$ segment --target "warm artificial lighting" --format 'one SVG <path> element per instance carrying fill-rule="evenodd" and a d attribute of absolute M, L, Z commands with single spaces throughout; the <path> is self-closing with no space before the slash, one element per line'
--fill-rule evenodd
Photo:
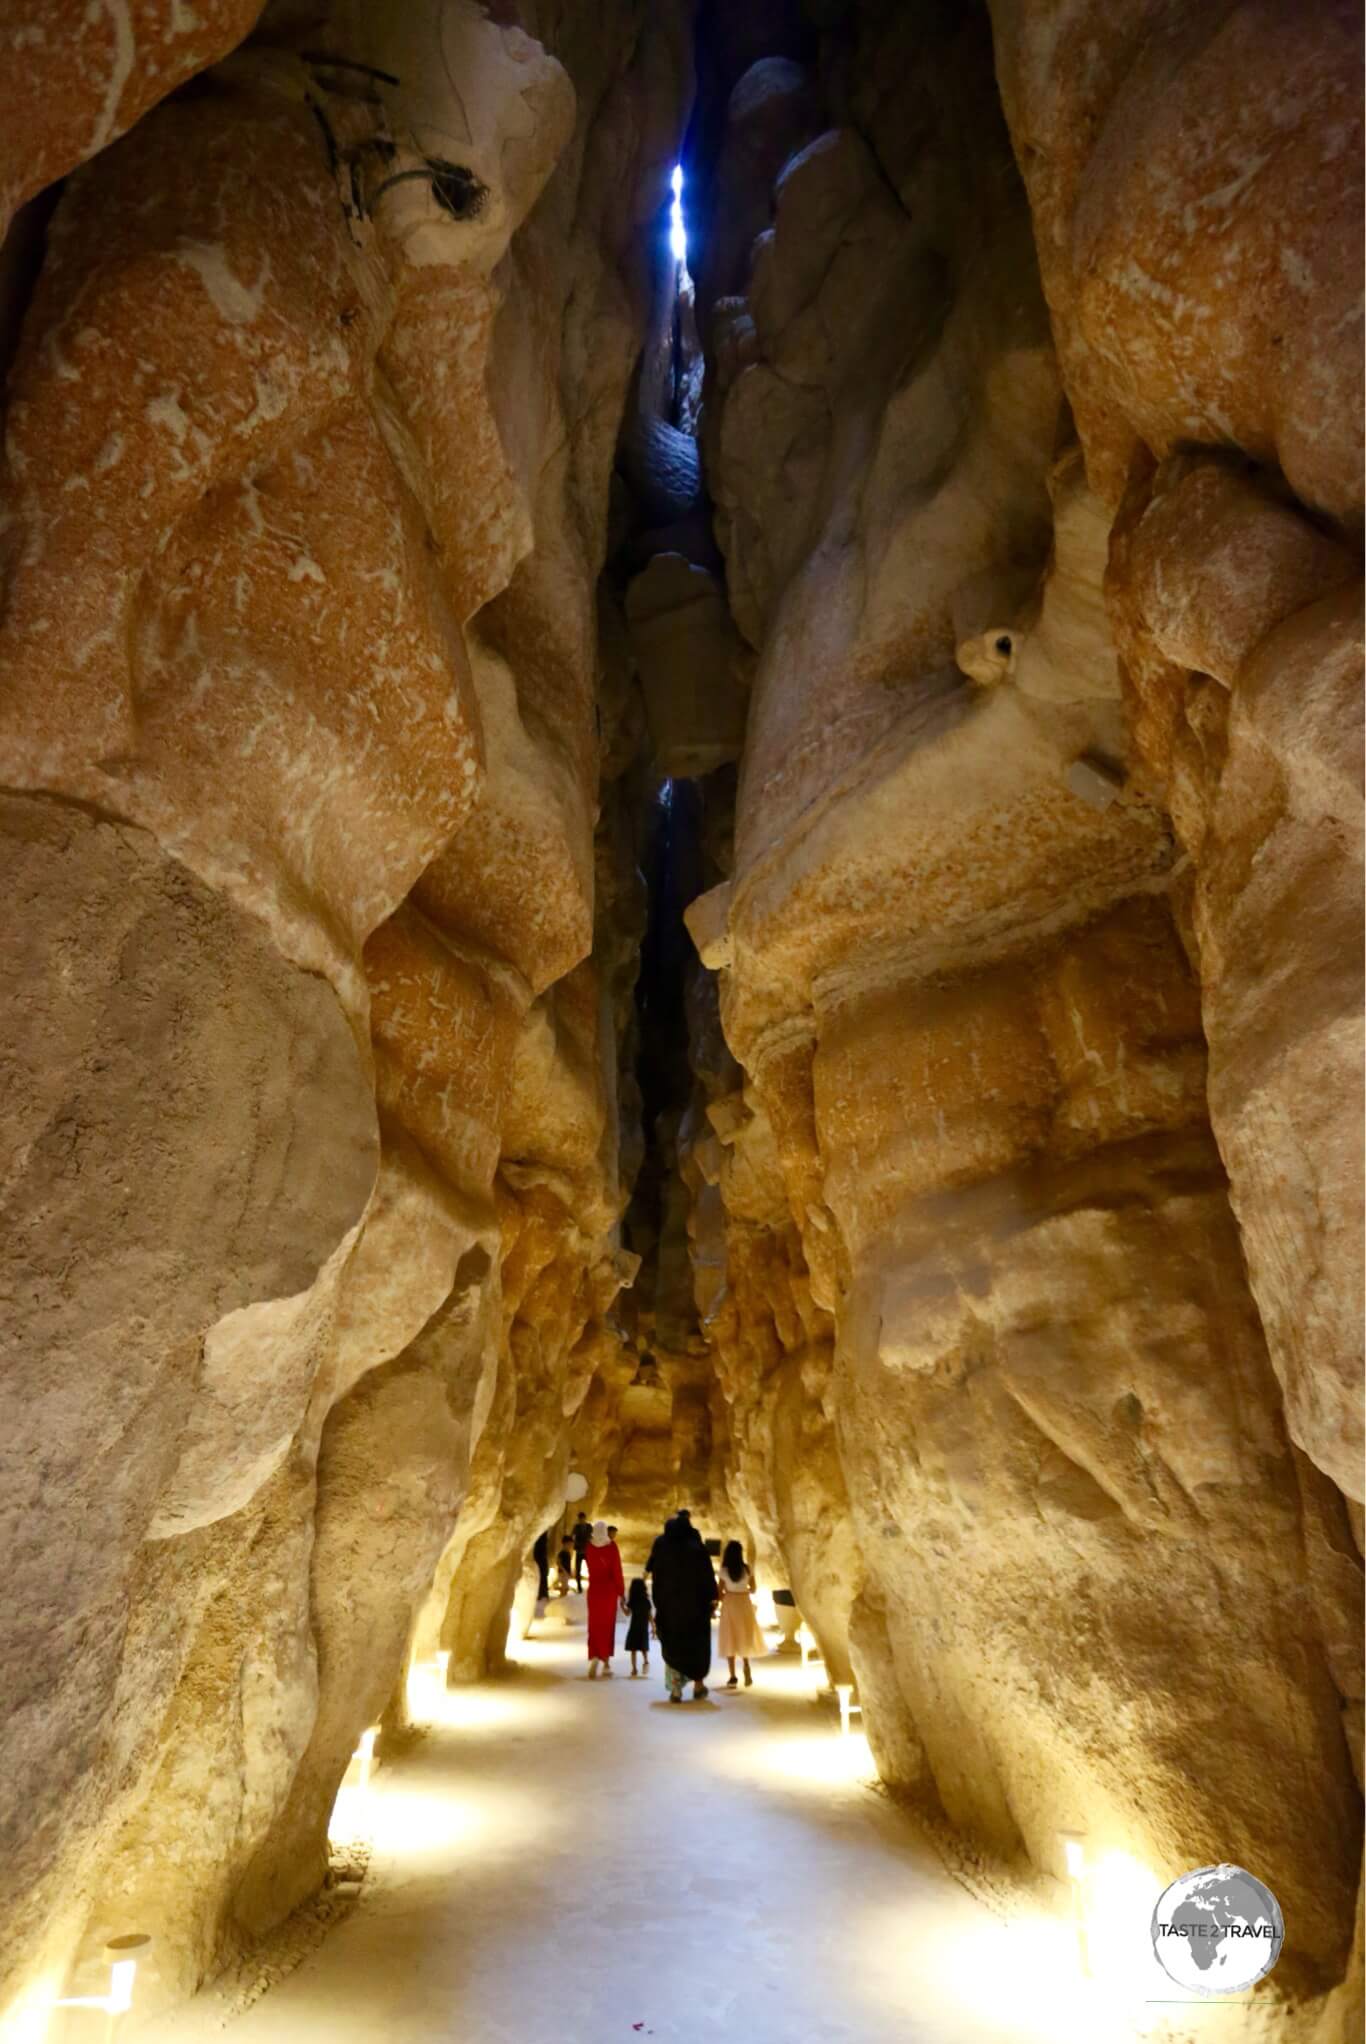
<path fill-rule="evenodd" d="M 147 1936 L 127 1936 L 108 1941 L 105 1950 L 111 1957 L 111 1974 L 107 2002 L 108 2009 L 113 2014 L 123 2013 L 132 2008 L 138 1961 L 130 1952 L 144 1948 L 151 1942 Z"/>
<path fill-rule="evenodd" d="M 1138 2005 L 1170 1996 L 1171 1989 L 1153 1951 L 1150 1927 L 1153 1911 L 1165 1883 L 1160 1876 L 1129 1853 L 1113 1849 L 1099 1856 L 1088 1868 L 1085 1895 L 1088 1954 L 1092 1970 L 1112 2001 Z"/>
<path fill-rule="evenodd" d="M 1008 2036 L 1025 2044 L 1134 2044 L 1145 2033 L 1132 2022 L 1130 2010 L 1112 2011 L 1104 1994 L 1077 1973 L 1074 1942 L 1067 1926 L 1048 1914 L 1024 1909 L 1006 1919 L 993 1919 L 977 1909 L 961 1910 L 943 1902 L 932 1902 L 916 1923 L 930 1990 L 961 2015 L 955 2034 Z M 880 1905 L 870 1910 L 861 1965 L 872 1968 L 904 1932 L 904 1901 L 900 1907 Z"/>
<path fill-rule="evenodd" d="M 450 1650 L 438 1650 L 429 1661 L 414 1660 L 410 1665 L 406 1685 L 408 1715 L 413 1722 L 427 1722 L 439 1715 L 447 1688 Z"/>
<path fill-rule="evenodd" d="M 328 1838 L 331 1844 L 354 1841 L 369 1835 L 373 1820 L 371 1786 L 375 1749 L 380 1727 L 374 1724 L 363 1732 L 348 1767 L 348 1775 L 354 1770 L 357 1778 L 354 1786 L 348 1786 L 345 1780 L 338 1790 L 329 1819 Z M 407 1683 L 407 1692 L 411 1709 L 420 1672 L 416 1667 L 410 1670 Z"/>
<path fill-rule="evenodd" d="M 30 1986 L 16 2003 L 10 2005 L 0 2016 L 0 2044 L 46 2044 L 52 2010 L 57 2005 L 53 1983 L 50 1977 Z"/>
<path fill-rule="evenodd" d="M 842 1736 L 847 1738 L 850 1734 L 852 1712 L 859 1707 L 853 1704 L 853 1684 L 837 1683 L 835 1688 L 840 1714 Z"/>
<path fill-rule="evenodd" d="M 29 1993 L 21 2002 L 10 2009 L 0 2021 L 0 2044 L 46 2044 L 52 2010 L 55 2004 L 49 1987 L 46 1991 L 40 1986 Z"/>
<path fill-rule="evenodd" d="M 802 1666 L 804 1673 L 810 1668 L 812 1679 L 811 1695 L 819 1696 L 822 1685 L 822 1659 L 818 1643 L 808 1625 L 804 1622 L 797 1633 L 802 1655 Z"/>
<path fill-rule="evenodd" d="M 758 1621 L 762 1629 L 769 1630 L 776 1628 L 779 1622 L 771 1590 L 761 1590 L 756 1593 L 755 1604 Z"/>
<path fill-rule="evenodd" d="M 1149 1925 L 1165 1881 L 1131 1854 L 1102 1847 L 1095 1833 L 1067 1832 L 1055 1837 L 1050 1861 L 1071 1892 L 1074 1881 L 1066 1866 L 1068 1838 L 1081 1847 L 1089 1971 L 1082 1970 L 1073 1911 L 1017 1898 L 1006 1914 L 986 1917 L 973 1908 L 965 1911 L 949 1898 L 921 1897 L 914 1885 L 870 1899 L 864 1926 L 849 1957 L 865 1975 L 886 1967 L 895 1982 L 895 1954 L 909 1907 L 917 1910 L 918 1954 L 925 1986 L 959 2012 L 963 2035 L 1013 2038 L 1020 2044 L 1156 2044 L 1171 2037 L 1171 2016 L 1182 2016 L 1181 2036 L 1203 2011 L 1170 2007 L 1174 1991 L 1153 1954 Z M 1218 2044 L 1226 2011 L 1212 2007 L 1208 2031 L 1202 2022 L 1199 2035 Z M 826 1738 L 825 1750 L 836 1757 L 847 1751 L 844 1741 Z M 885 2035 L 901 2034 L 890 2022 Z"/>
<path fill-rule="evenodd" d="M 121 2017 L 132 2009 L 139 1958 L 144 1957 L 152 1941 L 148 1935 L 133 1933 L 117 1937 L 107 1942 L 104 1948 L 110 1967 L 109 1985 L 105 1994 L 96 1996 L 65 1997 L 56 2002 L 56 2007 L 81 2007 L 103 2010 L 107 2017 L 105 2040 L 113 2040 L 119 2032 Z"/>
<path fill-rule="evenodd" d="M 1085 1890 L 1085 1882 L 1087 1869 L 1084 1834 L 1073 1831 L 1060 1831 L 1059 1836 L 1062 1843 L 1066 1868 L 1072 1892 L 1073 1913 L 1076 1932 L 1079 1960 L 1082 1974 L 1089 1977 L 1091 1972 Z"/>
<path fill-rule="evenodd" d="M 351 1844 L 366 1837 L 368 1829 L 365 1819 L 368 1798 L 355 1789 L 343 1785 L 338 1789 L 329 1818 L 327 1835 L 329 1844 L 335 1846 Z"/>
<path fill-rule="evenodd" d="M 831 1738 L 825 1729 L 810 1733 L 787 1733 L 777 1738 L 765 1734 L 749 1740 L 719 1743 L 707 1755 L 707 1765 L 719 1774 L 759 1783 L 787 1795 L 814 1799 L 827 1806 L 833 1793 L 862 1791 L 876 1780 L 876 1771 L 865 1735 L 853 1730 L 848 1738 Z"/>

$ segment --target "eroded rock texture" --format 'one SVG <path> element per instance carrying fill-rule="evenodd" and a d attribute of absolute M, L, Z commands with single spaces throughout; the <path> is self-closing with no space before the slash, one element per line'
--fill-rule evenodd
<path fill-rule="evenodd" d="M 1161 1877 L 1240 1859 L 1280 1895 L 1289 1942 L 1248 2019 L 1259 2038 L 1359 2036 L 1349 1952 L 1360 1855 L 1361 547 L 1359 20 L 1342 4 L 884 0 L 509 1 L 128 4 L 7 22 L 0 345 L 7 368 L 0 560 L 4 1126 L 0 1489 L 11 1592 L 1 1613 L 0 2021 L 90 1985 L 101 1940 L 134 1924 L 157 1937 L 147 2005 L 171 2003 L 318 1888 L 333 1797 L 363 1727 L 401 1730 L 409 1656 L 446 1652 L 452 1682 L 498 1671 L 528 1550 L 579 1469 L 633 1558 L 683 1499 L 796 1593 L 834 1680 L 856 1680 L 879 1769 L 937 1825 L 1048 1888 L 1065 1828 Z M 663 258 L 663 206 L 683 147 L 693 278 Z"/>
<path fill-rule="evenodd" d="M 1043 68 L 1035 8 L 995 8 L 1003 98 L 1027 184 L 1059 351 L 1092 482 L 1108 507 L 1125 500 L 1112 562 L 1112 617 L 1135 699 L 1134 729 L 1193 864 L 1190 907 L 1211 1059 L 1210 1110 L 1240 1219 L 1247 1260 L 1294 1437 L 1357 1502 L 1362 1496 L 1360 1176 L 1355 1127 L 1360 1105 L 1360 561 L 1362 449 L 1360 253 L 1350 226 L 1361 181 L 1360 106 L 1350 82 L 1362 54 L 1359 16 L 1341 5 L 1314 7 L 1298 31 L 1275 6 L 1244 4 L 1215 16 L 1137 5 L 1096 35 L 1102 10 L 1075 8 Z"/>
<path fill-rule="evenodd" d="M 528 1543 L 561 1502 L 572 1417 L 621 1350 L 604 1317 L 631 1264 L 618 1247 L 617 940 L 593 899 L 599 780 L 631 756 L 597 710 L 597 589 L 617 428 L 645 326 L 649 237 L 683 114 L 690 53 L 681 14 L 629 5 L 511 20 L 454 0 L 440 8 L 279 9 L 219 68 L 258 10 L 199 12 L 195 37 L 156 36 L 122 8 L 49 55 L 61 74 L 15 116 L 27 190 L 102 150 L 61 192 L 9 381 L 0 674 L 6 807 L 6 1299 L 16 1340 L 6 1378 L 4 1503 L 13 1588 L 5 1618 L 5 1991 L 43 1998 L 130 1919 L 157 1937 L 152 2003 L 189 1990 L 237 1939 L 273 1924 L 322 1879 L 329 1807 L 358 1736 L 401 1685 L 415 1616 L 453 1534 L 477 1543 L 486 1607 L 450 1614 L 458 1662 L 496 1660 Z"/>
<path fill-rule="evenodd" d="M 838 1680 L 852 1666 L 883 1775 L 1001 1855 L 1060 1873 L 1060 1827 L 1168 1875 L 1218 1849 L 1267 1869 L 1295 1923 L 1272 1997 L 1330 1988 L 1346 1969 L 1358 1868 L 1359 1564 L 1344 1501 L 1360 1498 L 1360 451 L 1354 14 L 1326 7 L 1294 28 L 1279 10 L 998 6 L 982 15 L 867 3 L 713 68 L 699 126 L 719 139 L 699 173 L 716 233 L 698 313 L 709 351 L 703 442 L 735 620 L 758 654 L 740 782 L 733 874 L 688 911 L 740 1073 L 701 1085 L 710 1128 L 690 1150 L 697 1297 L 729 1407 L 729 1491 L 757 1546 L 792 1582 Z M 1294 1817 L 1266 1786 L 1293 1753 Z M 1354 2017 L 1328 2002 L 1325 2035 Z"/>

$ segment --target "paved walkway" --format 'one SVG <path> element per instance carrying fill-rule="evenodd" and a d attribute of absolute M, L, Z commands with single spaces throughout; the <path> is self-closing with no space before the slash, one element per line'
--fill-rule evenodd
<path fill-rule="evenodd" d="M 622 1655 L 614 1679 L 587 1682 L 580 1625 L 519 1646 L 519 1670 L 506 1680 L 427 1698 L 435 1722 L 408 1754 L 376 1775 L 363 1816 L 375 1849 L 359 1905 L 292 1974 L 226 2026 L 233 2044 L 682 2044 L 721 2038 L 768 2044 L 1096 2044 L 1095 2018 L 1079 2027 L 1067 2005 L 1068 1934 L 1053 1923 L 1007 1928 L 952 1881 L 900 1813 L 868 1785 L 867 1747 L 857 1734 L 845 1740 L 791 1662 L 757 1663 L 755 1688 L 670 1707 L 653 1657 L 649 1681 L 627 1679 Z M 203 2044 L 223 2036 L 224 2002 L 210 1994 L 175 2019 L 176 2044 Z"/>

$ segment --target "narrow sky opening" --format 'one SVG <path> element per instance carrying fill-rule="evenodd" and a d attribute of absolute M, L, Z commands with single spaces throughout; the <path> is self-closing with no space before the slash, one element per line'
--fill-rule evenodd
<path fill-rule="evenodd" d="M 676 164 L 673 168 L 671 182 L 673 196 L 670 219 L 670 247 L 674 260 L 686 266 L 687 254 L 687 240 L 681 198 L 683 186 L 683 173 L 681 165 Z"/>

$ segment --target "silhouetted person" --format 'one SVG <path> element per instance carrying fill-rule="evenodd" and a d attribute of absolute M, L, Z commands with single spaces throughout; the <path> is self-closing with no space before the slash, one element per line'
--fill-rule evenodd
<path fill-rule="evenodd" d="M 700 1540 L 700 1536 L 692 1526 L 689 1510 L 681 1507 L 678 1512 L 668 1519 L 662 1532 L 654 1541 L 646 1565 L 645 1572 L 648 1576 L 653 1577 L 657 1556 L 660 1551 L 662 1543 L 671 1525 L 680 1524 L 692 1538 Z"/>
<path fill-rule="evenodd" d="M 549 1534 L 548 1529 L 538 1537 L 533 1546 L 533 1556 L 538 1572 L 537 1602 L 546 1602 L 549 1597 Z"/>
<path fill-rule="evenodd" d="M 642 1671 L 647 1674 L 649 1669 L 649 1649 L 652 1606 L 646 1584 L 642 1576 L 631 1580 L 626 1601 L 629 1614 L 629 1623 L 624 1644 L 631 1657 L 631 1675 L 634 1679 L 638 1673 L 636 1664 L 637 1654 L 642 1656 Z"/>
<path fill-rule="evenodd" d="M 692 1681 L 697 1701 L 708 1695 L 705 1679 L 711 1663 L 711 1617 L 718 1587 L 704 1544 L 685 1513 L 679 1513 L 667 1523 L 652 1552 L 655 1622 L 672 1702 L 682 1703 L 684 1682 Z"/>
<path fill-rule="evenodd" d="M 571 1539 L 574 1551 L 574 1572 L 576 1589 L 581 1589 L 585 1552 L 591 1538 L 592 1528 L 584 1513 L 580 1511 L 571 1532 Z"/>

